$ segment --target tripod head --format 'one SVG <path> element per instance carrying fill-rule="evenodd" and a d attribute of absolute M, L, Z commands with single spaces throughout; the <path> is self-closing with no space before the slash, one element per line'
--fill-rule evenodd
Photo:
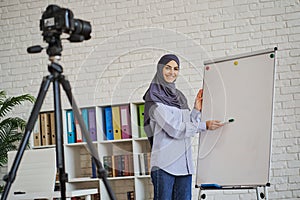
<path fill-rule="evenodd" d="M 45 41 L 49 44 L 47 49 L 46 51 L 49 56 L 50 57 L 57 56 L 61 56 L 61 54 L 62 50 L 63 50 L 61 41 L 60 36 L 59 34 L 55 33 L 45 33 L 46 36 L 44 36 Z"/>

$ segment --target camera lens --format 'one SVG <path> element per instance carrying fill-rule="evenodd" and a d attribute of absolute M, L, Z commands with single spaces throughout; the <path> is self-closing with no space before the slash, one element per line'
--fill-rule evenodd
<path fill-rule="evenodd" d="M 91 26 L 90 22 L 89 22 L 82 20 L 78 19 L 74 19 L 74 23 L 75 29 L 72 34 L 80 35 L 84 36 L 85 41 L 86 40 L 88 40 L 92 37 L 90 36 L 91 30 Z"/>

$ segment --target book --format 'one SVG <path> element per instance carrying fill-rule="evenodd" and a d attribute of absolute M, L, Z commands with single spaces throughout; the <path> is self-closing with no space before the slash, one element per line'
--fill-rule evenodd
<path fill-rule="evenodd" d="M 132 176 L 134 175 L 133 162 L 133 154 L 126 154 L 128 155 L 124 155 L 124 176 Z"/>
<path fill-rule="evenodd" d="M 138 174 L 142 175 L 146 175 L 146 173 L 145 169 L 146 171 L 145 166 L 144 155 L 145 154 L 141 153 L 139 154 L 138 155 L 139 165 L 140 173 Z"/>
<path fill-rule="evenodd" d="M 115 177 L 132 176 L 134 175 L 133 168 L 133 156 L 132 154 L 128 154 L 126 155 L 117 155 L 107 156 L 103 156 L 103 164 L 104 168 L 107 172 L 107 176 L 110 177 Z"/>
<path fill-rule="evenodd" d="M 144 157 L 145 167 L 145 173 L 146 175 L 150 175 L 151 168 L 150 165 L 150 159 L 151 155 L 150 157 L 151 153 L 149 151 L 148 153 L 144 153 Z"/>
<path fill-rule="evenodd" d="M 112 177 L 116 177 L 116 172 L 115 167 L 116 169 L 115 157 L 113 154 L 111 157 L 111 165 Z"/>
<path fill-rule="evenodd" d="M 91 179 L 92 178 L 97 178 L 97 168 L 95 163 L 92 157 L 91 159 L 92 173 Z"/>
<path fill-rule="evenodd" d="M 113 165 L 112 160 L 112 156 L 103 156 L 103 164 L 104 168 L 107 172 L 107 177 L 113 177 L 113 173 L 112 170 L 113 168 L 112 163 Z"/>
<path fill-rule="evenodd" d="M 133 158 L 133 154 L 129 154 L 129 164 L 128 162 L 129 166 L 129 170 L 130 176 L 134 176 L 134 169 Z"/>
<path fill-rule="evenodd" d="M 92 196 L 92 200 L 100 200 L 100 194 L 99 193 L 97 194 L 93 194 Z"/>
<path fill-rule="evenodd" d="M 127 200 L 134 200 L 135 199 L 134 195 L 134 191 L 128 191 L 127 194 Z"/>
<path fill-rule="evenodd" d="M 120 168 L 121 174 L 120 172 L 121 176 L 126 176 L 125 173 L 126 175 L 125 168 L 125 157 L 127 156 L 123 155 L 120 155 Z"/>
<path fill-rule="evenodd" d="M 142 175 L 150 175 L 150 155 L 152 155 L 148 152 L 149 153 L 142 153 L 138 154 L 139 168 L 139 174 Z"/>
<path fill-rule="evenodd" d="M 115 173 L 115 177 L 121 177 L 122 175 L 122 169 L 123 165 L 122 160 L 122 155 L 115 155 L 114 158 L 114 167 L 113 165 Z"/>

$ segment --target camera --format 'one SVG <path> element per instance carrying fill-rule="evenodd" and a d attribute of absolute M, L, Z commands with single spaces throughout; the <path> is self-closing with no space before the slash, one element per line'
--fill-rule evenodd
<path fill-rule="evenodd" d="M 71 10 L 64 8 L 62 8 L 56 5 L 49 5 L 46 9 L 46 10 L 43 14 L 41 19 L 40 20 L 40 30 L 43 31 L 44 40 L 49 43 L 53 40 L 52 36 L 57 37 L 58 37 L 63 33 L 69 34 L 71 36 L 67 39 L 71 42 L 81 42 L 84 40 L 88 40 L 92 37 L 90 36 L 91 30 L 91 24 L 88 22 L 83 20 L 77 19 L 75 19 Z"/>

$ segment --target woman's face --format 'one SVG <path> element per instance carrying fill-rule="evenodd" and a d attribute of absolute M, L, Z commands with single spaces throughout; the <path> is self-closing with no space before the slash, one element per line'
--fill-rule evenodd
<path fill-rule="evenodd" d="M 169 83 L 173 83 L 176 79 L 178 75 L 179 71 L 179 67 L 175 61 L 173 60 L 172 60 L 166 64 L 163 68 L 163 76 L 165 81 Z"/>

